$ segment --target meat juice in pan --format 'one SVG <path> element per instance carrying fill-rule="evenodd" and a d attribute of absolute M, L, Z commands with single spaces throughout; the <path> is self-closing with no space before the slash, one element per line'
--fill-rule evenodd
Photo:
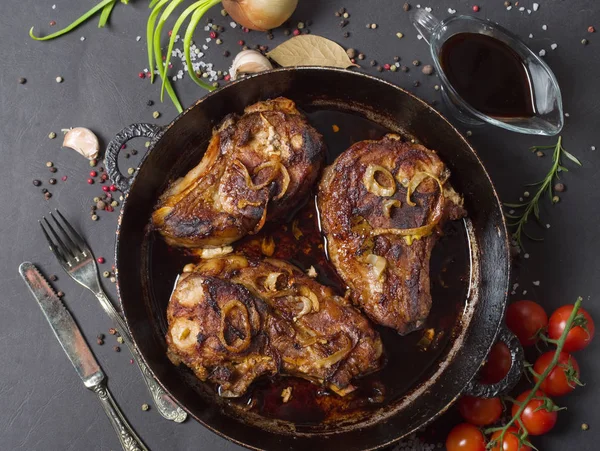
<path fill-rule="evenodd" d="M 233 407 L 252 411 L 262 416 L 309 426 L 350 418 L 371 409 L 379 408 L 400 398 L 419 382 L 426 379 L 436 368 L 435 362 L 442 356 L 464 308 L 468 289 L 469 259 L 469 244 L 463 221 L 452 221 L 444 225 L 444 234 L 434 247 L 430 263 L 431 289 L 433 301 L 431 312 L 423 329 L 402 337 L 392 329 L 376 326 L 383 340 L 385 352 L 385 363 L 382 370 L 354 381 L 356 391 L 344 397 L 340 397 L 321 387 L 299 378 L 281 376 L 262 378 L 253 384 L 244 396 L 225 401 Z M 261 246 L 264 238 L 272 237 L 275 243 L 273 257 L 289 261 L 304 270 L 315 267 L 318 282 L 332 287 L 342 296 L 347 289 L 326 257 L 324 240 L 320 228 L 314 195 L 286 222 L 267 224 L 258 234 L 249 236 L 234 244 L 234 249 L 253 255 L 262 255 Z M 310 122 L 324 137 L 328 147 L 327 165 L 331 164 L 337 156 L 355 142 L 366 139 L 378 139 L 391 131 L 376 123 L 356 115 L 336 111 L 316 109 L 307 113 Z M 197 257 L 187 254 L 185 250 L 170 248 L 158 235 L 150 234 L 150 250 L 149 275 L 157 311 L 165 312 L 176 279 L 185 264 L 196 261 Z M 292 396 L 285 404 L 280 393 L 288 387 L 292 387 Z M 162 318 L 162 336 L 167 331 L 166 319 Z M 214 386 L 211 392 L 217 397 L 218 389 Z M 333 125 L 340 128 L 335 133 Z M 407 361 L 412 369 L 407 371 Z"/>

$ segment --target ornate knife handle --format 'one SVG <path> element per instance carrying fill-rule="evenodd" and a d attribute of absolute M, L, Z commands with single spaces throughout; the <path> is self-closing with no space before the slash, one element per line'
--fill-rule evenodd
<path fill-rule="evenodd" d="M 157 382 L 148 368 L 141 358 L 134 345 L 128 331 L 127 326 L 106 295 L 101 290 L 96 296 L 109 316 L 118 326 L 121 337 L 131 352 L 142 374 L 147 387 L 151 394 L 158 411 L 164 418 L 179 423 L 183 422 L 187 418 L 187 414 L 163 389 Z"/>
<path fill-rule="evenodd" d="M 149 451 L 133 430 L 123 415 L 104 383 L 100 383 L 90 388 L 98 395 L 98 397 L 117 435 L 124 451 Z"/>

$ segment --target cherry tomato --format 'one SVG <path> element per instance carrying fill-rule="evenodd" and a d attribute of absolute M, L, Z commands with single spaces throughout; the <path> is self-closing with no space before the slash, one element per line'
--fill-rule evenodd
<path fill-rule="evenodd" d="M 526 300 L 522 300 L 511 304 L 508 307 L 506 317 L 506 323 L 509 329 L 516 335 L 523 346 L 529 346 L 534 345 L 537 341 L 536 334 L 538 330 L 547 326 L 548 322 L 548 318 L 546 313 L 540 305 L 532 301 Z"/>
<path fill-rule="evenodd" d="M 498 440 L 494 446 L 489 451 L 531 451 L 531 447 L 524 445 L 520 445 L 518 435 L 518 428 L 510 426 L 506 432 L 503 439 L 502 448 L 500 448 L 499 440 L 501 435 L 501 431 L 497 431 L 493 433 L 492 437 L 492 441 Z"/>
<path fill-rule="evenodd" d="M 477 426 L 485 426 L 494 423 L 499 420 L 503 410 L 502 404 L 499 398 L 491 398 L 487 399 L 470 396 L 463 396 L 458 402 L 458 408 L 461 415 L 467 422 Z"/>
<path fill-rule="evenodd" d="M 540 389 L 549 396 L 561 396 L 569 393 L 574 390 L 576 386 L 575 382 L 570 382 L 567 377 L 566 373 L 569 363 L 575 371 L 575 377 L 579 379 L 579 367 L 577 362 L 573 356 L 565 352 L 561 352 L 559 356 L 558 363 L 542 383 Z M 554 350 L 543 354 L 538 358 L 534 365 L 534 371 L 540 375 L 544 372 L 551 362 L 555 354 Z"/>
<path fill-rule="evenodd" d="M 586 321 L 585 328 L 581 326 L 574 326 L 568 334 L 564 345 L 563 350 L 567 352 L 573 352 L 581 350 L 588 346 L 594 336 L 595 328 L 594 323 L 590 315 L 582 307 L 577 314 L 582 313 Z M 566 305 L 559 308 L 551 315 L 548 328 L 548 334 L 551 339 L 559 339 L 565 329 L 566 323 L 573 309 L 573 305 Z"/>
<path fill-rule="evenodd" d="M 550 431 L 556 423 L 557 419 L 557 412 L 555 411 L 551 412 L 542 407 L 545 401 L 533 398 L 527 405 L 521 415 L 521 420 L 530 435 L 541 435 Z M 516 400 L 520 403 L 524 402 L 524 401 L 532 390 L 529 390 L 522 393 Z M 512 412 L 513 418 L 521 406 L 513 403 Z M 545 396 L 542 392 L 538 390 L 535 396 L 539 398 Z"/>
<path fill-rule="evenodd" d="M 486 364 L 480 369 L 480 378 L 482 383 L 487 384 L 493 384 L 502 380 L 506 375 L 510 369 L 512 360 L 509 348 L 502 342 L 498 342 L 492 347 L 487 359 Z"/>
<path fill-rule="evenodd" d="M 447 451 L 486 451 L 486 444 L 484 434 L 476 427 L 467 423 L 461 423 L 453 428 L 450 432 L 446 440 L 446 447 Z"/>

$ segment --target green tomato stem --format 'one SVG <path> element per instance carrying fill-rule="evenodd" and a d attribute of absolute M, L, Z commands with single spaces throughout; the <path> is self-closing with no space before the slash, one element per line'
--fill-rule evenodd
<path fill-rule="evenodd" d="M 521 426 L 526 431 L 522 424 L 521 415 L 530 401 L 536 397 L 536 393 L 545 379 L 558 364 L 560 354 L 564 346 L 567 337 L 572 327 L 574 319 L 576 317 L 583 299 L 579 297 L 574 304 L 573 309 L 565 325 L 563 332 L 558 340 L 556 344 L 556 349 L 553 357 L 550 363 L 545 370 L 539 377 L 537 381 L 527 397 L 524 399 L 516 413 L 507 424 L 501 428 L 502 432 L 499 438 L 499 443 L 503 443 L 504 437 L 509 427 L 518 422 Z"/>

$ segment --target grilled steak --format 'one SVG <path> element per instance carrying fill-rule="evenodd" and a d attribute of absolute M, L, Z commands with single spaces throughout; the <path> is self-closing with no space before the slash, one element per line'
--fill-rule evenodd
<path fill-rule="evenodd" d="M 338 157 L 332 165 L 326 169 L 319 188 L 318 204 L 323 230 L 327 239 L 329 257 L 340 275 L 352 290 L 352 298 L 374 322 L 396 329 L 400 334 L 406 334 L 421 327 L 428 315 L 431 307 L 429 268 L 430 255 L 442 225 L 448 219 L 453 220 L 463 217 L 466 213 L 462 206 L 462 199 L 448 183 L 449 172 L 435 152 L 420 145 L 402 141 L 398 135 L 386 135 L 383 139 L 376 141 L 364 141 L 356 143 Z"/>
<path fill-rule="evenodd" d="M 352 379 L 379 369 L 382 344 L 379 336 L 367 319 L 346 300 L 307 276 L 298 268 L 283 261 L 271 259 L 250 259 L 241 255 L 232 255 L 206 260 L 197 265 L 187 265 L 179 279 L 170 301 L 167 313 L 169 328 L 167 335 L 168 355 L 175 364 L 183 363 L 192 369 L 199 379 L 218 383 L 221 396 L 234 397 L 241 396 L 258 376 L 279 373 L 303 378 L 327 387 L 342 396 L 353 390 Z"/>
<path fill-rule="evenodd" d="M 171 245 L 195 248 L 218 247 L 234 242 L 246 235 L 258 232 L 266 221 L 283 217 L 304 201 L 320 173 L 324 159 L 325 147 L 322 137 L 296 108 L 294 102 L 284 97 L 253 104 L 246 108 L 243 116 L 229 115 L 214 133 L 201 162 L 184 177 L 174 182 L 161 197 L 152 218 L 153 225 Z"/>

